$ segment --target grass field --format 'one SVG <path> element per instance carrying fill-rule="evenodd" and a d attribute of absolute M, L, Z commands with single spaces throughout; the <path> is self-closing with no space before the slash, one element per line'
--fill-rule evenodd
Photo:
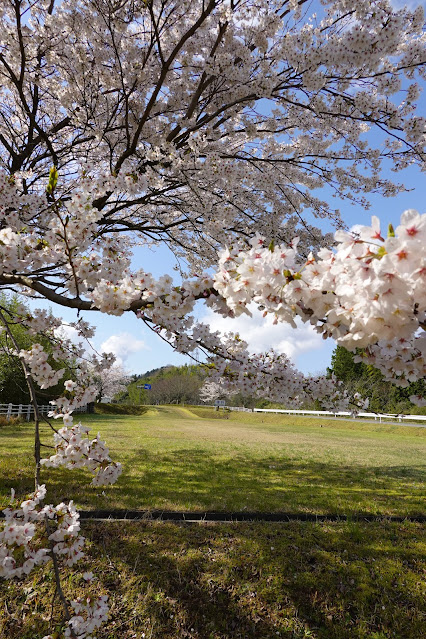
<path fill-rule="evenodd" d="M 343 422 L 247 413 L 232 413 L 228 419 L 220 418 L 212 409 L 151 408 L 142 416 L 101 415 L 85 416 L 83 421 L 91 426 L 94 434 L 99 430 L 110 446 L 112 458 L 123 462 L 124 472 L 118 483 L 104 492 L 88 486 L 88 474 L 60 469 L 43 470 L 43 479 L 49 486 L 50 499 L 56 502 L 71 493 L 80 508 L 111 508 L 193 510 L 279 511 L 346 514 L 367 513 L 386 515 L 418 514 L 424 512 L 426 429 L 404 426 Z M 24 425 L 0 429 L 0 492 L 2 503 L 6 503 L 12 487 L 19 493 L 32 490 L 33 470 L 31 465 L 32 425 Z M 45 441 L 51 443 L 46 432 Z"/>
<path fill-rule="evenodd" d="M 99 575 L 98 591 L 110 596 L 111 608 L 109 623 L 97 633 L 98 639 L 282 639 L 420 639 L 426 635 L 425 596 L 426 542 L 423 525 L 411 522 L 390 523 L 385 516 L 424 513 L 424 455 L 426 447 L 426 429 L 403 426 L 342 422 L 242 413 L 225 419 L 209 409 L 153 408 L 141 416 L 84 416 L 84 421 L 105 438 L 114 458 L 123 462 L 124 472 L 117 485 L 101 491 L 87 487 L 91 477 L 81 471 L 43 470 L 43 479 L 49 486 L 48 500 L 54 502 L 69 494 L 84 508 L 122 508 L 204 510 L 250 510 L 353 514 L 368 513 L 384 515 L 379 522 L 194 524 L 178 524 L 154 522 L 83 522 L 83 534 L 87 537 L 90 560 L 65 578 L 65 589 L 75 597 L 82 585 L 81 572 L 88 568 Z M 47 578 L 36 572 L 24 582 L 0 583 L 0 637 L 11 639 L 40 639 L 53 630 L 49 618 L 58 619 L 61 611 L 52 600 L 53 577 L 47 565 Z M 0 428 L 0 496 L 5 504 L 12 486 L 21 494 L 32 489 L 31 424 Z"/>

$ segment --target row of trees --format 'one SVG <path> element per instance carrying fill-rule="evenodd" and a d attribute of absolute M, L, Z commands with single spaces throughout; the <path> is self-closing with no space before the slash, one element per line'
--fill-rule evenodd
<path fill-rule="evenodd" d="M 205 379 L 206 373 L 201 366 L 193 365 L 180 366 L 182 367 L 171 366 L 167 366 L 149 371 L 141 376 L 135 376 L 135 380 L 128 386 L 126 392 L 122 394 L 119 398 L 120 403 L 139 404 L 139 403 L 150 404 L 170 404 L 175 403 L 196 404 L 200 403 L 200 397 L 199 393 Z M 151 384 L 151 390 L 146 390 L 139 388 L 145 384 Z"/>

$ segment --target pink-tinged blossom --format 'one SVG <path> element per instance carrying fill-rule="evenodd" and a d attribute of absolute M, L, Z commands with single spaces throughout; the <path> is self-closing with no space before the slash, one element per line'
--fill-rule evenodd
<path fill-rule="evenodd" d="M 322 250 L 316 258 L 310 254 L 308 261 L 289 259 L 284 246 L 270 248 L 256 248 L 256 259 L 251 248 L 224 252 L 220 258 L 219 269 L 215 277 L 215 286 L 235 315 L 247 311 L 246 306 L 253 301 L 265 312 L 273 314 L 277 321 L 288 321 L 297 316 L 310 323 L 325 336 L 330 336 L 350 350 L 366 348 L 367 361 L 381 370 L 387 378 L 400 385 L 423 378 L 426 372 L 426 360 L 419 346 L 424 344 L 424 327 L 426 308 L 426 216 L 411 210 L 405 212 L 397 229 L 384 240 L 378 218 L 373 217 L 372 227 L 361 227 L 355 235 L 340 230 L 336 234 L 337 242 L 333 251 Z M 401 360 L 405 363 L 406 372 L 401 365 Z M 241 280 L 245 280 L 242 293 Z"/>
<path fill-rule="evenodd" d="M 51 552 L 55 553 L 66 565 L 71 566 L 84 556 L 82 550 L 84 543 L 84 538 L 80 536 L 79 516 L 72 502 L 55 506 L 42 504 L 47 489 L 42 485 L 16 508 L 9 507 L 3 511 L 5 519 L 0 525 L 0 576 L 5 578 L 22 577 L 30 573 L 34 566 L 42 564 L 51 559 Z M 48 538 L 53 543 L 53 547 L 42 548 L 39 540 L 44 538 L 40 533 L 45 526 L 46 517 L 51 531 Z"/>
<path fill-rule="evenodd" d="M 67 416 L 63 419 L 68 423 L 54 434 L 54 440 L 56 452 L 48 458 L 40 460 L 42 465 L 48 467 L 54 467 L 65 466 L 70 469 L 87 468 L 94 476 L 91 484 L 98 486 L 115 483 L 122 471 L 122 464 L 113 462 L 109 456 L 109 450 L 104 441 L 102 441 L 99 434 L 91 441 L 87 436 L 90 429 L 79 423 L 73 426 L 71 416 Z"/>
<path fill-rule="evenodd" d="M 109 609 L 106 596 L 101 596 L 96 598 L 79 599 L 71 602 L 71 606 L 75 614 L 71 618 L 68 623 L 69 627 L 65 630 L 64 637 L 72 637 L 73 635 L 79 639 L 97 639 L 91 634 L 96 630 L 107 620 Z"/>

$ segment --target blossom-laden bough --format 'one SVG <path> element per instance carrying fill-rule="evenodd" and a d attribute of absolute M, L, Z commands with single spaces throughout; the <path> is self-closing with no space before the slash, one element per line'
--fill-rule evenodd
<path fill-rule="evenodd" d="M 365 406 L 361 397 L 349 397 L 334 378 L 307 378 L 296 371 L 286 356 L 272 351 L 254 358 L 239 335 L 219 336 L 191 316 L 199 300 L 228 318 L 246 311 L 250 301 L 280 321 L 292 322 L 298 317 L 349 349 L 364 348 L 363 358 L 401 386 L 425 376 L 425 216 L 406 211 L 397 230 L 383 233 L 377 219 L 354 235 L 344 231 L 340 213 L 313 192 L 326 186 L 338 198 L 367 208 L 369 191 L 391 197 L 405 188 L 382 177 L 381 168 L 387 161 L 395 171 L 424 162 L 425 119 L 415 114 L 420 88 L 415 79 L 425 75 L 426 60 L 423 9 L 395 9 L 385 0 L 321 0 L 313 16 L 306 0 L 150 0 L 144 2 L 104 0 L 12 0 L 0 6 L 0 288 L 80 311 L 136 315 L 183 354 L 204 353 L 211 380 L 222 389 L 256 393 L 297 406 L 309 396 L 330 407 Z M 90 441 L 84 425 L 73 425 L 71 412 L 96 398 L 95 372 L 113 363 L 110 357 L 93 358 L 58 332 L 62 321 L 45 312 L 21 307 L 13 315 L 1 308 L 0 321 L 13 345 L 13 323 L 50 338 L 51 354 L 36 342 L 28 351 L 12 346 L 22 361 L 35 414 L 35 493 L 20 503 L 13 501 L 0 534 L 0 575 L 20 578 L 34 565 L 52 560 L 58 593 L 64 608 L 65 636 L 90 639 L 106 616 L 106 598 L 67 602 L 61 587 L 59 564 L 76 561 L 83 551 L 77 514 L 72 503 L 45 506 L 41 475 L 44 465 L 88 468 L 95 484 L 114 482 L 122 471 L 99 436 Z M 52 417 L 65 420 L 58 430 L 51 419 L 56 454 L 42 461 L 36 387 L 49 388 L 68 375 L 63 392 L 52 407 Z M 136 247 L 163 244 L 173 252 L 184 282 L 176 287 L 168 274 L 156 280 L 147 270 L 131 267 Z M 336 242 L 314 225 L 317 218 L 328 218 L 337 229 Z M 74 326 L 83 339 L 92 337 L 93 329 L 80 318 Z M 365 139 L 369 130 L 375 130 L 376 148 Z"/>
<path fill-rule="evenodd" d="M 220 268 L 215 279 L 215 289 L 223 295 L 235 315 L 247 311 L 247 305 L 253 301 L 266 313 L 272 313 L 277 321 L 286 321 L 295 326 L 294 319 L 299 316 L 304 322 L 310 322 L 323 336 L 334 338 L 337 343 L 353 351 L 365 347 L 364 353 L 356 356 L 355 361 L 364 361 L 378 368 L 387 379 L 403 387 L 426 376 L 426 216 L 410 209 L 402 215 L 400 225 L 395 230 L 390 226 L 386 240 L 382 235 L 378 218 L 373 216 L 372 227 L 361 227 L 357 233 L 336 232 L 336 245 L 334 249 L 321 249 L 316 257 L 311 253 L 307 260 L 301 260 L 297 253 L 297 240 L 290 245 L 267 246 L 264 238 L 256 237 L 251 240 L 252 248 L 248 250 L 234 249 L 225 251 L 220 258 Z M 411 397 L 414 403 L 426 405 L 422 398 Z"/>

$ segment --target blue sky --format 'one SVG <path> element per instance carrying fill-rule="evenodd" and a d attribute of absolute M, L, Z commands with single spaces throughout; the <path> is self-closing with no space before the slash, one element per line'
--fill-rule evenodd
<path fill-rule="evenodd" d="M 242 338 L 247 340 L 252 352 L 260 352 L 272 347 L 289 355 L 299 369 L 306 373 L 322 372 L 329 364 L 334 345 L 332 341 L 325 341 L 308 326 L 295 329 L 283 324 L 274 326 L 268 318 L 263 320 L 259 314 L 250 319 L 245 316 L 236 320 L 226 320 L 199 307 L 198 318 L 205 321 L 215 330 L 240 332 Z M 118 317 L 95 313 L 85 313 L 82 317 L 98 328 L 92 345 L 99 351 L 113 352 L 130 373 L 142 373 L 148 370 L 169 364 L 179 365 L 191 361 L 186 357 L 176 353 L 156 335 L 150 331 L 131 313 Z M 369 224 L 372 214 L 377 215 L 382 221 L 384 229 L 390 221 L 396 227 L 403 211 L 412 207 L 424 214 L 426 196 L 425 177 L 414 167 L 395 174 L 387 166 L 383 175 L 404 184 L 409 190 L 393 198 L 384 198 L 374 194 L 368 197 L 372 207 L 369 211 L 327 198 L 332 208 L 340 208 L 343 220 L 350 226 L 357 224 Z M 154 251 L 138 248 L 135 258 L 137 265 L 157 277 L 165 273 L 173 274 L 174 258 L 165 247 Z M 38 302 L 34 306 L 52 307 L 54 313 L 63 317 L 64 321 L 74 321 L 77 315 L 73 311 Z M 398 7 L 408 3 L 411 8 L 426 3 L 415 1 L 402 2 L 394 0 L 393 4 Z M 423 94 L 421 102 L 422 113 L 426 113 L 426 100 Z M 322 224 L 323 230 L 331 230 Z"/>

